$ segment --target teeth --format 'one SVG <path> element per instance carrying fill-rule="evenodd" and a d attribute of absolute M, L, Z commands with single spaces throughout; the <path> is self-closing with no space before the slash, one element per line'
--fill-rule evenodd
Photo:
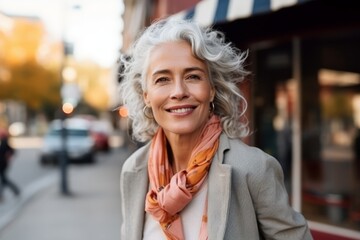
<path fill-rule="evenodd" d="M 174 109 L 170 110 L 170 112 L 177 113 L 184 113 L 192 110 L 192 108 L 182 108 L 178 109 Z"/>

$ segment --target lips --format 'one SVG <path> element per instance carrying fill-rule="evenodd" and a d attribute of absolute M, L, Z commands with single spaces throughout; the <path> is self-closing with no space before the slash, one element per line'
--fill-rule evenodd
<path fill-rule="evenodd" d="M 170 110 L 170 112 L 175 113 L 183 113 L 188 112 L 193 110 L 193 108 L 181 108 L 179 109 L 174 109 Z"/>
<path fill-rule="evenodd" d="M 194 106 L 188 106 L 184 107 L 174 107 L 166 110 L 169 112 L 172 113 L 185 113 L 193 111 L 196 107 Z"/>

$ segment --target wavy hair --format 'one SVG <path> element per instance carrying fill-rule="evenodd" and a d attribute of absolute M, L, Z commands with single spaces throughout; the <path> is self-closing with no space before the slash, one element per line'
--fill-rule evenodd
<path fill-rule="evenodd" d="M 127 107 L 132 125 L 132 136 L 136 141 L 144 142 L 151 139 L 156 132 L 158 127 L 157 122 L 153 119 L 146 117 L 144 113 L 145 103 L 143 97 L 143 93 L 146 89 L 146 80 L 145 78 L 148 66 L 148 60 L 152 49 L 158 45 L 166 42 L 183 40 L 189 43 L 195 56 L 205 61 L 209 69 L 210 83 L 215 88 L 214 109 L 214 113 L 220 117 L 222 127 L 225 133 L 232 138 L 241 138 L 247 136 L 249 132 L 248 122 L 245 116 L 245 112 L 247 108 L 247 102 L 240 90 L 238 84 L 244 80 L 249 73 L 244 67 L 244 63 L 248 54 L 246 52 L 242 52 L 231 44 L 226 42 L 224 34 L 209 27 L 202 27 L 189 20 L 163 19 L 155 22 L 143 31 L 139 38 L 135 41 L 131 49 L 130 57 L 121 57 L 120 61 L 124 64 L 124 71 L 121 73 L 120 94 L 123 104 Z"/>

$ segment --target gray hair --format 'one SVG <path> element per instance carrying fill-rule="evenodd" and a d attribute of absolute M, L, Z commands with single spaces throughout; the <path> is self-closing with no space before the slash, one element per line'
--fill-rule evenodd
<path fill-rule="evenodd" d="M 202 27 L 189 20 L 185 20 L 163 19 L 155 22 L 147 28 L 144 31 L 133 45 L 131 51 L 131 57 L 121 59 L 124 65 L 124 71 L 120 73 L 123 80 L 120 84 L 120 95 L 123 102 L 129 113 L 129 117 L 132 122 L 132 136 L 136 141 L 144 142 L 151 139 L 158 129 L 158 125 L 155 119 L 148 118 L 144 114 L 145 103 L 143 97 L 143 93 L 146 89 L 146 80 L 145 78 L 148 66 L 148 60 L 152 49 L 158 45 L 167 42 L 184 40 L 192 46 L 192 50 L 195 56 L 205 61 L 208 67 L 211 85 L 215 88 L 214 109 L 214 113 L 220 117 L 222 126 L 225 133 L 232 138 L 241 138 L 247 136 L 249 132 L 247 120 L 245 114 L 247 107 L 247 101 L 243 96 L 239 88 L 238 83 L 242 82 L 249 72 L 244 69 L 244 63 L 247 56 L 247 52 L 241 52 L 230 44 L 225 42 L 224 34 L 209 27 Z"/>

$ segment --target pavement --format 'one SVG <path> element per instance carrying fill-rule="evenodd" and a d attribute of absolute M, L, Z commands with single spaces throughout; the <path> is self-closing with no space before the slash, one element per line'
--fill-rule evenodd
<path fill-rule="evenodd" d="M 71 195 L 66 195 L 62 194 L 60 180 L 60 173 L 54 172 L 45 177 L 31 188 L 24 191 L 19 198 L 13 200 L 12 206 L 8 206 L 6 211 L 0 211 L 0 240 L 89 240 L 111 240 L 120 239 L 120 207 L 119 180 L 121 168 L 124 161 L 132 150 L 124 147 L 112 149 L 113 153 L 105 158 L 98 155 L 98 163 L 91 165 L 71 165 L 68 169 L 68 188 Z"/>

